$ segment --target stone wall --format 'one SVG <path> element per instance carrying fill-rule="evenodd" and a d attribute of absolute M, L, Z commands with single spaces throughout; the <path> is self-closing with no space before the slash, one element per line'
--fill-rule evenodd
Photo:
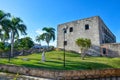
<path fill-rule="evenodd" d="M 99 26 L 98 28 L 99 24 L 99 20 L 98 16 L 94 16 L 96 17 L 92 17 L 83 19 L 70 22 L 58 25 L 58 29 L 57 30 L 58 33 L 57 36 L 58 34 L 57 39 L 57 47 L 59 48 L 63 48 L 64 37 L 63 28 L 68 27 L 67 32 L 66 34 L 65 32 L 65 41 L 67 41 L 66 50 L 72 50 L 77 52 L 81 52 L 79 47 L 77 46 L 75 42 L 77 40 L 75 39 L 82 38 L 87 38 L 91 40 L 92 44 L 92 46 L 90 50 L 92 54 L 93 53 L 100 54 L 100 50 L 99 45 L 100 47 L 99 36 Z M 85 25 L 87 24 L 89 25 L 89 29 L 87 30 L 85 30 Z M 73 32 L 70 32 L 70 28 L 72 27 L 73 28 Z"/>
<path fill-rule="evenodd" d="M 31 76 L 21 75 L 17 73 L 17 74 L 10 73 L 0 72 L 0 80 L 51 80 L 53 79 L 45 78 L 35 77 Z"/>
<path fill-rule="evenodd" d="M 101 47 L 101 53 L 103 56 L 114 57 L 120 57 L 120 43 L 111 43 L 107 44 L 102 44 Z M 106 54 L 103 54 L 102 49 L 105 48 L 106 50 Z"/>
<path fill-rule="evenodd" d="M 1 65 L 0 63 L 0 71 L 4 72 L 17 73 L 25 75 L 40 77 L 46 78 L 57 79 L 62 77 L 62 78 L 71 80 L 72 78 L 79 77 L 83 78 L 88 77 L 93 77 L 91 78 L 98 77 L 105 77 L 116 76 L 120 76 L 120 69 L 109 69 L 95 70 L 49 70 L 39 69 L 29 68 L 17 66 L 11 65 Z"/>

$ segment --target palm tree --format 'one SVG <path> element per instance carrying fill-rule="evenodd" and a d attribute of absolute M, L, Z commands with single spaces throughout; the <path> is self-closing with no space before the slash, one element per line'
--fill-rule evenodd
<path fill-rule="evenodd" d="M 48 49 L 49 47 L 50 40 L 54 39 L 53 40 L 54 42 L 55 38 L 55 29 L 51 27 L 45 27 L 41 30 L 46 31 L 44 33 L 39 36 L 37 40 L 40 41 L 41 40 L 45 40 L 48 45 Z M 42 54 L 42 60 L 44 63 L 45 59 L 45 49 L 46 51 L 45 47 L 42 51 L 43 51 Z"/>
<path fill-rule="evenodd" d="M 0 38 L 3 43 L 4 41 L 9 39 L 9 32 L 8 34 L 9 30 L 8 32 L 8 26 L 6 24 L 8 20 L 9 16 L 10 18 L 10 13 L 4 13 L 1 9 L 0 12 Z"/>
<path fill-rule="evenodd" d="M 9 40 L 9 34 L 6 32 L 2 30 L 0 30 L 0 36 L 1 42 L 4 42 Z"/>
<path fill-rule="evenodd" d="M 19 31 L 22 35 L 26 35 L 27 33 L 26 32 L 27 28 L 26 25 L 24 25 L 22 20 L 21 19 L 17 17 L 13 17 L 12 19 L 8 21 L 9 30 L 11 35 L 10 34 L 11 40 L 11 56 L 13 56 L 14 40 L 16 37 L 19 37 Z"/>
<path fill-rule="evenodd" d="M 44 40 L 44 36 L 43 35 L 39 35 L 37 36 L 36 37 L 36 41 L 40 43 L 41 46 L 41 39 L 43 41 Z"/>
<path fill-rule="evenodd" d="M 0 24 L 2 21 L 3 20 L 8 17 L 10 17 L 10 13 L 4 13 L 1 9 L 0 12 Z"/>
<path fill-rule="evenodd" d="M 45 40 L 49 48 L 49 44 L 52 39 L 53 39 L 54 42 L 55 38 L 55 29 L 51 27 L 44 27 L 42 30 L 46 32 L 41 35 L 44 36 L 44 40 Z"/>

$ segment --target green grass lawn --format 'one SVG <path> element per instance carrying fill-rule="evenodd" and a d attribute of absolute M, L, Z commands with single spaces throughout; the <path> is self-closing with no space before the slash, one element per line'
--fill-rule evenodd
<path fill-rule="evenodd" d="M 63 64 L 63 51 L 51 51 L 49 52 L 48 52 L 44 55 L 46 55 L 46 62 L 42 62 L 41 59 L 41 53 L 36 53 L 26 56 L 21 56 L 14 58 L 11 59 L 11 63 L 8 63 L 8 59 L 2 58 L 0 58 L 0 64 L 8 64 L 12 65 L 10 64 L 14 65 L 23 66 L 35 68 L 51 69 L 60 70 L 79 70 L 94 69 L 98 69 L 113 68 L 120 68 L 120 58 L 116 58 L 100 57 L 92 57 L 88 56 L 84 59 L 86 60 L 81 60 L 81 58 L 79 54 L 75 54 L 70 52 L 66 52 L 66 66 L 64 69 Z M 29 59 L 28 61 L 24 61 L 23 58 L 27 58 Z"/>

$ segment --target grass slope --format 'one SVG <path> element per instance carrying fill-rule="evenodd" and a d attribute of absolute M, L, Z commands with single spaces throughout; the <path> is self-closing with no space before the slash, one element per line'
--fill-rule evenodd
<path fill-rule="evenodd" d="M 4 58 L 0 59 L 0 64 L 9 64 L 29 67 L 36 68 L 50 69 L 61 70 L 79 70 L 94 69 L 98 69 L 113 68 L 120 68 L 120 58 L 116 58 L 100 57 L 86 57 L 85 60 L 81 60 L 80 55 L 78 54 L 74 54 L 70 52 L 66 52 L 66 66 L 64 69 L 63 64 L 63 51 L 51 51 L 49 52 L 48 52 L 44 55 L 46 55 L 46 62 L 42 62 L 41 59 L 41 53 L 36 53 L 26 56 L 21 56 L 14 58 L 11 59 L 11 63 L 8 63 L 8 59 L 2 59 Z M 27 58 L 29 59 L 28 61 L 24 61 L 23 58 Z"/>

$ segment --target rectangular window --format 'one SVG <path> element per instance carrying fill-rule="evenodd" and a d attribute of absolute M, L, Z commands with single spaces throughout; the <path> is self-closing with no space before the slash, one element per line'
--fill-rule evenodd
<path fill-rule="evenodd" d="M 72 32 L 73 32 L 73 27 L 70 27 L 69 31 Z"/>
<path fill-rule="evenodd" d="M 67 45 L 67 41 L 64 41 L 64 45 L 66 46 Z"/>
<path fill-rule="evenodd" d="M 89 30 L 89 25 L 87 23 L 85 26 L 85 30 Z"/>
<path fill-rule="evenodd" d="M 103 48 L 103 54 L 106 54 L 106 48 Z"/>

